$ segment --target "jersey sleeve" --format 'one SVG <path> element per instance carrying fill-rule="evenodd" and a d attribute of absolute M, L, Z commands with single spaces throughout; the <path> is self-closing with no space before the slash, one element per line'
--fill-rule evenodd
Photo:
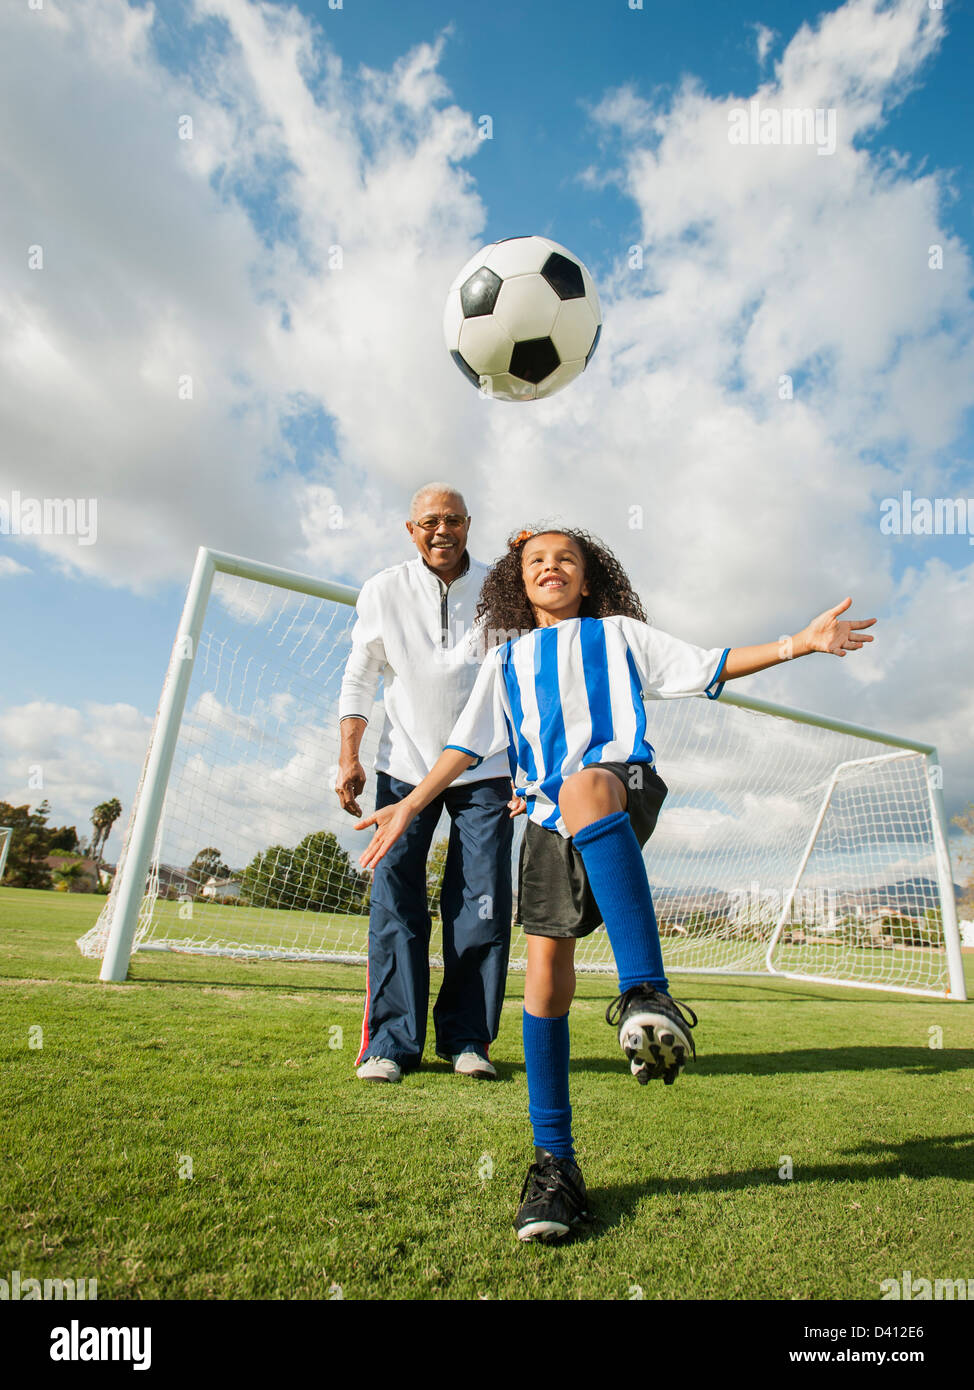
<path fill-rule="evenodd" d="M 729 648 L 701 648 L 634 619 L 624 617 L 621 621 L 627 642 L 634 655 L 641 676 L 643 699 L 666 699 L 705 694 L 710 699 L 718 699 L 725 685 L 721 678 Z"/>
<path fill-rule="evenodd" d="M 351 650 L 345 666 L 339 700 L 339 720 L 352 716 L 368 720 L 376 694 L 380 678 L 386 665 L 386 657 L 382 633 L 380 608 L 374 586 L 367 580 L 360 591 L 356 605 L 356 621 L 351 632 Z"/>
<path fill-rule="evenodd" d="M 476 758 L 475 767 L 482 761 L 508 748 L 511 740 L 511 713 L 507 697 L 500 656 L 502 648 L 492 648 L 480 668 L 475 684 L 445 746 L 468 754 Z"/>

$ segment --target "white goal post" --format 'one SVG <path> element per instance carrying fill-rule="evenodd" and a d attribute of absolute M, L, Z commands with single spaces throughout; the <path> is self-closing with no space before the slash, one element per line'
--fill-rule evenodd
<path fill-rule="evenodd" d="M 357 590 L 202 547 L 198 553 L 112 890 L 97 924 L 77 944 L 90 957 L 103 957 L 101 980 L 124 981 L 134 949 L 272 959 L 366 961 L 369 879 L 355 864 L 365 841 L 333 792 L 339 745 L 337 706 Z M 726 692 L 718 699 L 652 701 L 650 735 L 669 795 L 645 853 L 668 971 L 760 975 L 961 999 L 965 992 L 939 765 L 933 746 Z M 438 964 L 437 893 L 450 829 L 445 814 L 430 859 L 431 959 Z M 612 970 L 607 934 L 600 930 L 578 944 L 577 965 L 582 970 Z M 376 704 L 359 755 L 369 774 L 365 806 L 375 790 L 371 767 L 382 717 Z M 515 926 L 510 964 L 524 966 L 525 940 Z"/>
<path fill-rule="evenodd" d="M 0 882 L 2 882 L 5 871 L 8 854 L 13 832 L 11 827 L 0 826 Z"/>

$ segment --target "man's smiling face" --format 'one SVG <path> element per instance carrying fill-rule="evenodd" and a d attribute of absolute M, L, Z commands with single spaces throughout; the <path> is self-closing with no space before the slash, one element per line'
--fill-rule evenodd
<path fill-rule="evenodd" d="M 434 490 L 421 493 L 415 499 L 411 519 L 406 523 L 407 529 L 423 560 L 447 584 L 459 574 L 465 552 L 470 519 L 466 515 L 466 507 L 461 494 L 447 490 Z"/>
<path fill-rule="evenodd" d="M 578 616 L 582 600 L 590 591 L 585 579 L 584 558 L 581 548 L 575 540 L 561 533 L 553 532 L 531 537 L 522 550 L 522 572 L 526 593 L 540 626 L 549 626 L 559 621 Z"/>

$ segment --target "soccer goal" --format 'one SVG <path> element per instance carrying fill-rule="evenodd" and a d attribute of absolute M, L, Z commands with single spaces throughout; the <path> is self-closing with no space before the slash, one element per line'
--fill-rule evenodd
<path fill-rule="evenodd" d="M 86 956 L 103 957 L 102 980 L 123 980 L 133 949 L 276 959 L 365 962 L 370 880 L 356 865 L 366 839 L 340 807 L 334 789 L 339 748 L 338 697 L 354 619 L 356 590 L 203 548 L 199 550 L 111 894 L 96 925 L 78 944 Z M 937 755 L 928 745 L 724 692 L 720 700 L 692 699 L 651 702 L 651 738 L 669 795 L 646 854 L 668 971 L 763 975 L 964 999 L 964 983 Z M 436 898 L 449 824 L 445 817 L 434 839 L 428 874 L 433 925 L 431 958 L 439 964 Z M 613 965 L 604 930 L 579 943 L 579 968 L 607 972 Z M 382 718 L 375 707 L 360 758 L 369 772 Z M 525 939 L 515 926 L 511 966 L 524 965 Z M 362 805 L 371 807 L 375 781 L 371 775 Z"/>
<path fill-rule="evenodd" d="M 0 826 L 0 882 L 2 882 L 5 871 L 7 859 L 13 832 L 11 827 Z"/>

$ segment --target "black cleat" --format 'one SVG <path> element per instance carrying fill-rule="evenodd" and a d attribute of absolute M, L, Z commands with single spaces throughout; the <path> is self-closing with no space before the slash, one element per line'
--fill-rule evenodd
<path fill-rule="evenodd" d="M 558 1158 L 542 1148 L 535 1148 L 535 1161 L 529 1168 L 521 1191 L 519 1208 L 514 1221 L 514 1228 L 521 1241 L 538 1241 L 551 1244 L 562 1241 L 568 1236 L 573 1225 L 587 1217 L 587 1196 L 581 1172 L 573 1160 Z"/>
<path fill-rule="evenodd" d="M 696 1055 L 691 1030 L 697 1023 L 697 1016 L 685 1005 L 679 1005 L 668 996 L 648 984 L 640 984 L 625 991 L 610 1004 L 606 1012 L 606 1021 L 618 1028 L 619 1042 L 629 1061 L 632 1073 L 640 1084 L 645 1085 L 651 1080 L 662 1079 L 666 1085 L 672 1085 L 688 1060 Z M 686 1009 L 691 1019 L 685 1017 L 680 1009 Z"/>

